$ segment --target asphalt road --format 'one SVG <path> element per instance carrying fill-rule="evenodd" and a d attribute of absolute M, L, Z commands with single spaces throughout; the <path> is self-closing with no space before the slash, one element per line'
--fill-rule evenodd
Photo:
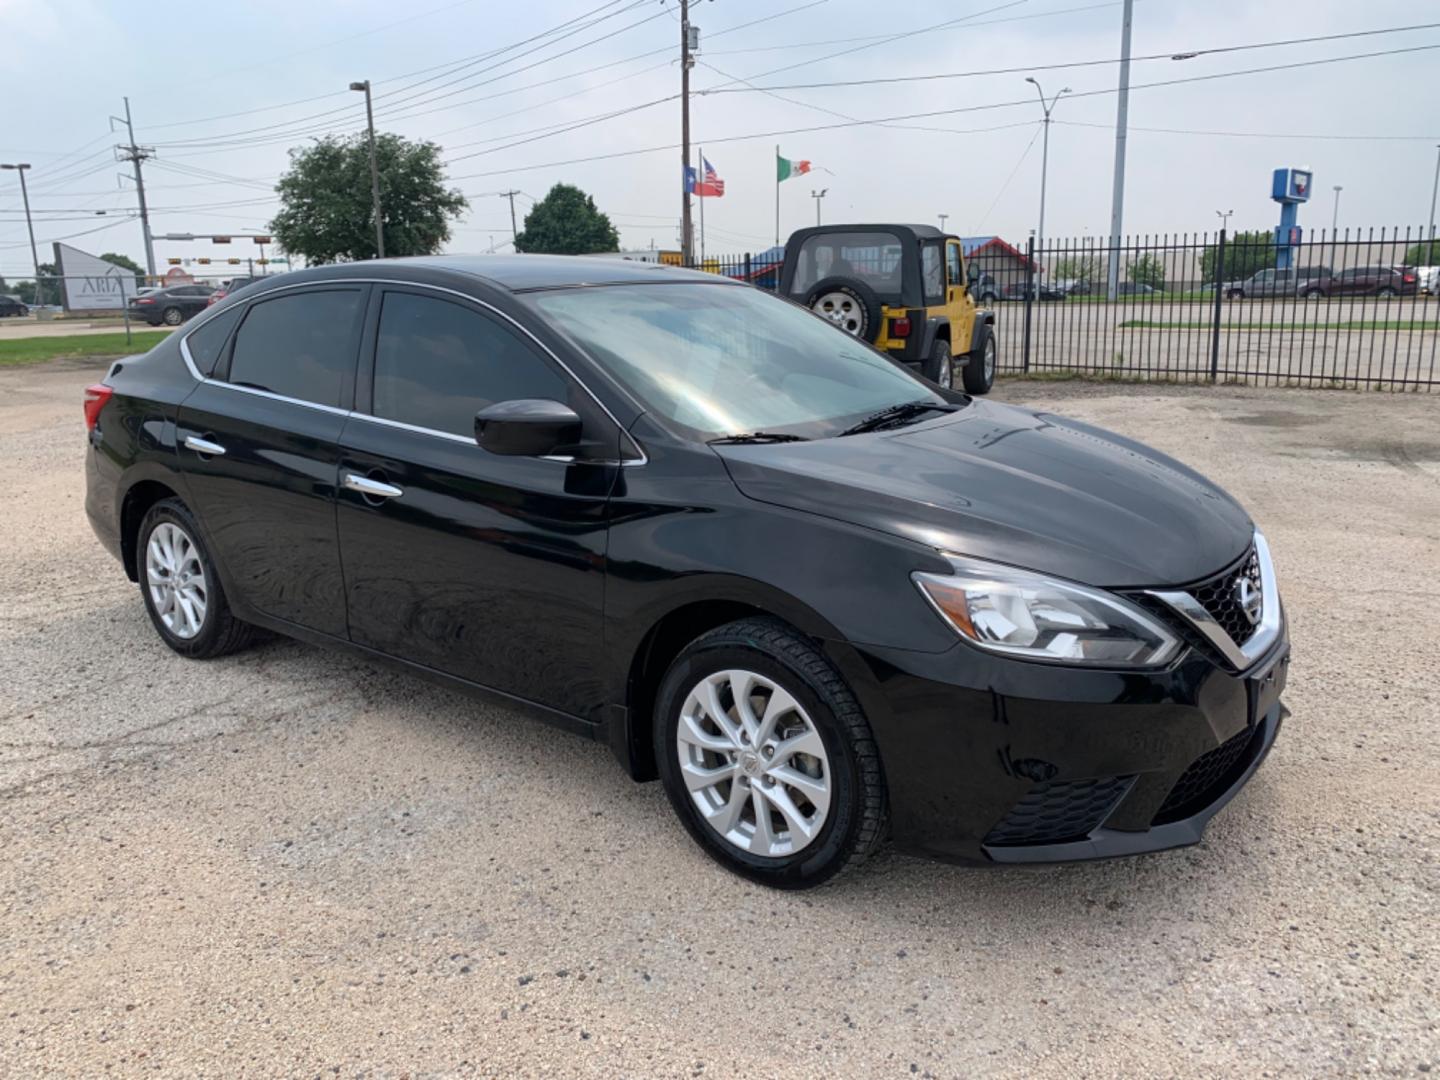
<path fill-rule="evenodd" d="M 634 786 L 602 749 L 522 718 L 332 653 L 282 640 L 208 665 L 173 657 L 149 628 L 136 590 L 94 540 L 82 514 L 80 390 L 104 365 L 67 362 L 0 370 L 0 477 L 7 499 L 0 576 L 0 1076 L 1106 1076 L 1413 1075 L 1440 1068 L 1440 585 L 1440 396 L 1004 383 L 1000 395 L 1085 417 L 1177 452 L 1245 500 L 1271 539 L 1293 628 L 1292 717 L 1267 764 L 1193 849 L 1128 861 L 1026 870 L 956 869 L 886 854 L 832 887 L 801 895 L 773 893 L 726 875 L 688 842 L 656 785 Z"/>

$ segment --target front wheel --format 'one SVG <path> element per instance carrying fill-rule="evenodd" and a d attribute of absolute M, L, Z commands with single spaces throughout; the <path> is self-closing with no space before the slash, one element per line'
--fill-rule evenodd
<path fill-rule="evenodd" d="M 869 855 L 883 839 L 887 801 L 876 743 L 858 703 L 837 672 L 811 642 L 780 621 L 758 617 L 727 624 L 692 642 L 671 665 L 658 694 L 654 732 L 656 758 L 667 794 L 686 829 L 708 854 L 732 871 L 771 887 L 794 889 L 816 886 Z"/>
<path fill-rule="evenodd" d="M 1381 299 L 1387 300 L 1395 298 L 1398 294 L 1394 288 L 1386 286 L 1379 289 L 1376 295 Z"/>
<path fill-rule="evenodd" d="M 184 320 L 183 314 L 178 307 L 168 307 L 163 311 L 162 318 L 166 325 L 177 326 L 181 324 Z"/>
<path fill-rule="evenodd" d="M 997 347 L 993 329 L 986 327 L 980 345 L 971 351 L 968 362 L 962 370 L 962 382 L 965 392 L 974 395 L 983 395 L 988 393 L 993 386 L 997 367 Z"/>

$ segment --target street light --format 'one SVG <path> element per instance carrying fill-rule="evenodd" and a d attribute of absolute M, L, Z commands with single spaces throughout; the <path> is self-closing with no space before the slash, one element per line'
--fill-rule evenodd
<path fill-rule="evenodd" d="M 942 213 L 938 215 L 938 217 L 940 224 L 940 229 L 942 233 L 945 231 L 945 223 L 949 215 Z"/>
<path fill-rule="evenodd" d="M 366 104 L 373 212 L 378 258 L 385 258 L 382 216 L 376 154 L 376 146 L 370 80 L 349 83 L 350 91 L 364 92 Z"/>
<path fill-rule="evenodd" d="M 1064 87 L 1051 98 L 1048 104 L 1039 82 L 1034 77 L 1026 77 L 1026 81 L 1034 85 L 1037 91 L 1044 115 L 1044 136 L 1042 154 L 1042 178 L 1039 223 L 1036 250 L 1043 249 L 1044 239 L 1046 184 L 1048 169 L 1048 140 L 1051 121 L 1051 113 L 1059 97 L 1071 92 L 1070 87 Z"/>
<path fill-rule="evenodd" d="M 1341 192 L 1343 191 L 1343 186 L 1339 185 L 1333 186 L 1334 196 L 1334 202 L 1332 216 L 1332 240 L 1338 228 L 1338 210 Z"/>
<path fill-rule="evenodd" d="M 816 220 L 817 228 L 821 223 L 821 202 L 828 192 L 828 188 L 818 190 L 818 192 L 812 189 L 811 195 L 816 201 Z"/>
<path fill-rule="evenodd" d="M 43 300 L 39 266 L 30 208 L 28 201 L 28 193 L 25 182 L 25 171 L 31 168 L 30 163 L 0 163 L 0 169 L 17 171 L 19 176 L 30 246 L 32 251 L 32 261 L 35 277 L 35 301 L 37 307 L 41 306 Z"/>
<path fill-rule="evenodd" d="M 1216 213 L 1222 220 L 1222 229 L 1228 230 L 1228 223 L 1229 219 L 1234 213 L 1233 209 L 1224 211 L 1217 210 Z"/>

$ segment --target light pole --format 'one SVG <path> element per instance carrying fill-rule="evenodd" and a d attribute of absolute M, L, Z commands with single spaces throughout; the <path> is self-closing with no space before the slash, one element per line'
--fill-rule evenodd
<path fill-rule="evenodd" d="M 1440 194 L 1440 144 L 1437 144 L 1437 159 L 1434 184 L 1432 186 L 1432 200 L 1430 214 L 1430 237 L 1433 243 L 1435 236 L 1437 194 Z"/>
<path fill-rule="evenodd" d="M 1217 210 L 1215 214 L 1222 219 L 1222 229 L 1229 231 L 1228 230 L 1228 220 L 1234 213 L 1233 209 L 1224 211 Z"/>
<path fill-rule="evenodd" d="M 349 83 L 350 91 L 364 92 L 367 116 L 369 158 L 372 193 L 372 206 L 377 248 L 377 257 L 383 259 L 385 255 L 383 232 L 383 225 L 376 153 L 376 145 L 370 80 Z"/>
<path fill-rule="evenodd" d="M 1026 77 L 1026 81 L 1034 85 L 1037 91 L 1044 115 L 1044 133 L 1042 153 L 1042 175 L 1039 222 L 1036 248 L 1037 252 L 1043 249 L 1044 240 L 1046 189 L 1048 166 L 1048 140 L 1051 121 L 1051 113 L 1059 97 L 1071 92 L 1070 87 L 1064 87 L 1053 96 L 1047 104 L 1043 91 L 1038 81 L 1032 77 Z"/>
<path fill-rule="evenodd" d="M 821 202 L 828 192 L 828 188 L 818 190 L 818 192 L 812 189 L 811 195 L 816 201 L 816 222 L 817 228 L 821 223 Z"/>
<path fill-rule="evenodd" d="M 25 179 L 25 171 L 31 168 L 30 163 L 0 163 L 0 169 L 17 171 L 19 176 L 30 246 L 32 251 L 32 260 L 35 277 L 35 291 L 36 307 L 41 306 L 42 297 L 38 255 L 36 247 Z"/>
<path fill-rule="evenodd" d="M 945 231 L 945 223 L 949 215 L 942 213 L 938 215 L 938 217 L 940 224 L 940 229 L 942 233 Z"/>

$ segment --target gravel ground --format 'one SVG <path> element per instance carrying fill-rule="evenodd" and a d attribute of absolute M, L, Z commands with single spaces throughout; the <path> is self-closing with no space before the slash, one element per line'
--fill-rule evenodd
<path fill-rule="evenodd" d="M 1121 862 L 1023 870 L 957 869 L 886 854 L 834 886 L 800 896 L 767 891 L 722 873 L 687 840 L 656 785 L 632 785 L 603 749 L 527 720 L 338 655 L 283 640 L 222 662 L 190 663 L 168 653 L 147 624 L 136 590 L 94 540 L 82 513 L 80 390 L 102 366 L 66 362 L 0 371 L 0 478 L 10 498 L 0 572 L 0 1075 L 245 1076 L 1217 1076 L 1439 1073 L 1440 701 L 1440 396 L 1007 383 L 998 395 L 1064 411 L 1158 444 L 1218 479 L 1255 511 L 1275 550 L 1296 646 L 1287 699 L 1295 713 L 1266 765 L 1193 849 Z"/>

